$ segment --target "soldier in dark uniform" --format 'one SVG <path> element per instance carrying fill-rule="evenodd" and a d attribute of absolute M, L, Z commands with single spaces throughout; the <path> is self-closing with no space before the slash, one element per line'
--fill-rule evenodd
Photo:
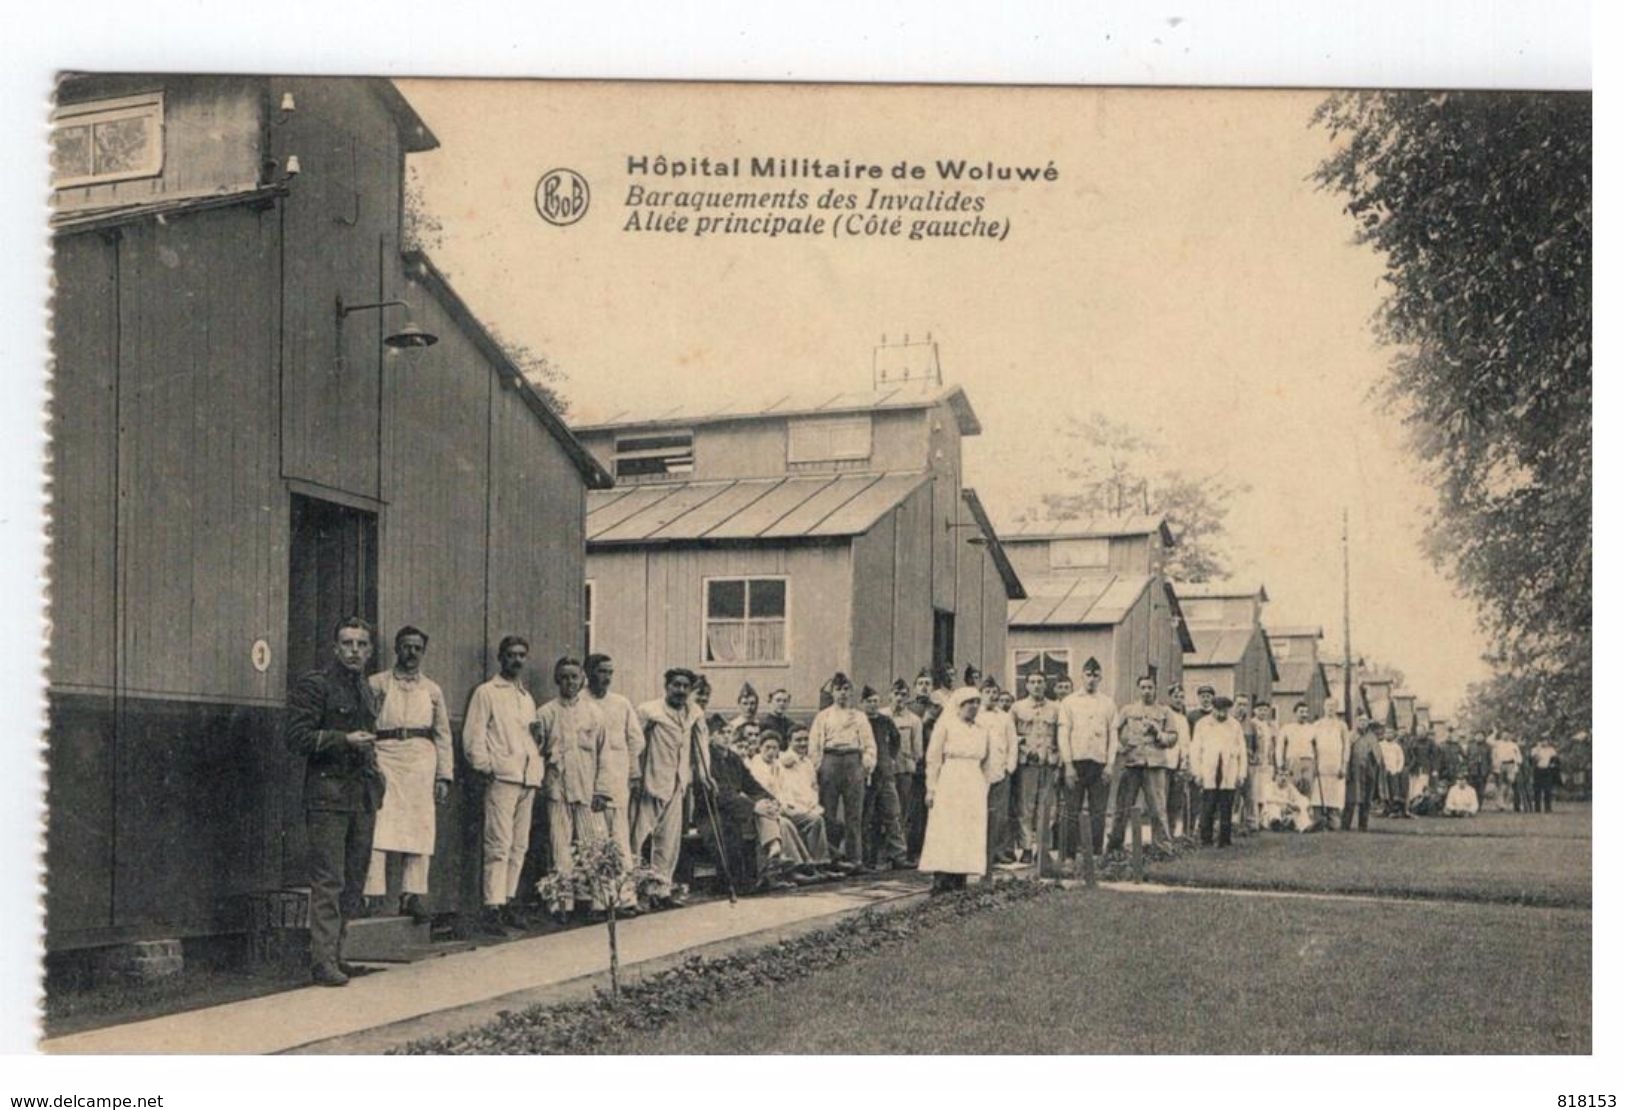
<path fill-rule="evenodd" d="M 901 736 L 893 719 L 882 711 L 879 692 L 866 685 L 861 692 L 862 702 L 876 745 L 876 763 L 865 789 L 864 822 L 864 843 L 870 858 L 864 861 L 868 867 L 880 870 L 906 869 L 911 865 L 902 821 L 903 815 L 896 784 L 896 767 L 901 744 Z"/>
<path fill-rule="evenodd" d="M 1452 729 L 1448 734 L 1443 743 L 1438 745 L 1434 754 L 1434 776 L 1447 786 L 1455 781 L 1467 777 L 1468 765 L 1467 755 Z"/>
<path fill-rule="evenodd" d="M 383 795 L 383 779 L 377 768 L 375 750 L 375 709 L 365 673 L 373 651 L 373 629 L 364 619 L 353 617 L 340 621 L 334 630 L 334 659 L 326 668 L 305 674 L 290 691 L 284 739 L 290 751 L 307 761 L 303 796 L 309 853 L 309 922 L 312 978 L 318 985 L 338 987 L 348 983 L 349 973 L 340 960 L 345 923 L 362 912 L 364 883 L 370 859 L 375 814 Z"/>
<path fill-rule="evenodd" d="M 923 757 L 916 763 L 911 790 L 912 805 L 906 815 L 907 821 L 905 833 L 909 858 L 916 860 L 923 846 L 927 809 L 924 803 L 925 773 L 924 752 L 928 750 L 933 732 L 945 706 L 951 683 L 951 673 L 935 681 L 928 669 L 922 669 L 915 681 L 912 710 L 921 720 L 920 750 Z"/>

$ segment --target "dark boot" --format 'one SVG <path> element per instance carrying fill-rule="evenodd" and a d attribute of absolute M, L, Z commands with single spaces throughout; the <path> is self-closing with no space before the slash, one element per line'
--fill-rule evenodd
<path fill-rule="evenodd" d="M 414 923 L 419 925 L 428 924 L 431 920 L 431 915 L 425 898 L 419 894 L 407 894 L 402 897 L 400 905 L 400 913 L 413 919 Z"/>
<path fill-rule="evenodd" d="M 486 906 L 481 912 L 478 924 L 478 932 L 484 936 L 500 938 L 507 938 L 509 933 L 503 922 L 503 907 L 493 906 Z"/>
<path fill-rule="evenodd" d="M 311 972 L 312 982 L 317 985 L 327 987 L 342 987 L 348 984 L 350 978 L 335 965 L 330 963 L 320 963 L 313 966 Z"/>

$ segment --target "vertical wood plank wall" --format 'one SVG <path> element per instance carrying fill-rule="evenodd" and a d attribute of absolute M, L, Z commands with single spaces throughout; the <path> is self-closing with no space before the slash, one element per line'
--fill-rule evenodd
<path fill-rule="evenodd" d="M 300 110 L 269 127 L 277 164 L 297 154 L 305 171 L 290 183 L 290 194 L 283 203 L 287 281 L 283 474 L 360 496 L 379 497 L 378 406 L 383 334 L 405 321 L 401 308 L 353 313 L 338 325 L 335 298 L 354 305 L 401 297 L 399 246 L 400 145 L 388 113 L 361 83 L 301 79 L 279 83 L 295 93 Z M 387 288 L 379 276 L 381 249 L 387 261 Z"/>
<path fill-rule="evenodd" d="M 230 207 L 163 223 L 143 222 L 122 229 L 120 247 L 118 364 L 121 418 L 119 457 L 123 686 L 125 692 L 275 703 L 283 695 L 280 671 L 257 672 L 249 654 L 256 639 L 280 640 L 284 613 L 273 610 L 272 565 L 273 534 L 281 523 L 280 500 L 268 496 L 276 479 L 275 435 L 266 407 L 275 393 L 278 290 L 275 266 L 277 226 L 275 212 Z"/>
<path fill-rule="evenodd" d="M 555 439 L 427 291 L 406 278 L 398 253 L 399 151 L 393 121 L 361 83 L 288 80 L 300 110 L 269 127 L 274 154 L 298 153 L 306 171 L 276 205 L 225 207 L 58 237 L 53 435 L 51 701 L 47 907 L 51 947 L 93 942 L 116 932 L 174 935 L 219 927 L 234 895 L 282 884 L 284 839 L 297 820 L 284 797 L 303 769 L 283 749 L 281 730 L 286 668 L 289 483 L 380 501 L 380 613 L 386 637 L 401 623 L 422 624 L 433 636 L 428 664 L 457 717 L 490 665 L 490 639 L 514 628 L 529 633 L 539 658 L 581 650 L 584 480 Z M 442 818 L 435 882 L 442 909 L 456 907 L 460 874 L 478 874 L 464 843 L 479 811 L 456 806 Z M 442 339 L 430 350 L 384 355 L 379 339 L 411 315 Z M 345 363 L 335 360 L 335 295 L 357 302 L 405 297 L 413 307 L 354 315 L 344 322 Z M 249 648 L 261 637 L 271 644 L 271 667 L 255 670 Z M 165 106 L 186 118 L 188 86 L 177 81 Z"/>
<path fill-rule="evenodd" d="M 403 623 L 419 626 L 432 637 L 424 670 L 440 683 L 454 713 L 461 715 L 464 699 L 485 672 L 485 594 L 489 467 L 494 420 L 492 407 L 497 375 L 444 313 L 429 305 L 422 291 L 412 289 L 416 320 L 442 338 L 435 347 L 384 354 L 385 493 L 388 506 L 381 520 L 379 575 L 380 668 L 391 664 L 392 635 Z"/>
<path fill-rule="evenodd" d="M 616 664 L 615 688 L 636 703 L 660 696 L 663 670 L 681 665 L 706 672 L 715 690 L 714 707 L 731 710 L 740 685 L 747 680 L 762 694 L 781 686 L 792 691 L 792 708 L 804 712 L 817 707 L 819 686 L 836 670 L 851 671 L 849 616 L 853 558 L 846 542 L 784 546 L 738 546 L 703 548 L 596 549 L 588 554 L 587 577 L 595 582 L 595 649 L 613 656 Z M 703 580 L 707 577 L 781 573 L 790 576 L 790 664 L 779 666 L 722 666 L 703 663 Z"/>
<path fill-rule="evenodd" d="M 117 242 L 106 235 L 79 235 L 61 241 L 56 258 L 54 369 L 52 380 L 50 473 L 52 482 L 50 680 L 53 685 L 111 692 L 114 685 L 115 647 L 115 528 L 117 508 L 115 466 L 118 317 Z"/>

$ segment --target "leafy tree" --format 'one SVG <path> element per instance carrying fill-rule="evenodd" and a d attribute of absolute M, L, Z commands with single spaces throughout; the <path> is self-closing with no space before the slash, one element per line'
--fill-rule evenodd
<path fill-rule="evenodd" d="M 1519 673 L 1501 672 L 1484 681 L 1470 685 L 1457 714 L 1460 723 L 1471 732 L 1498 732 L 1510 739 L 1531 743 L 1547 738 L 1565 750 L 1583 729 L 1569 713 L 1569 704 L 1582 697 L 1590 697 L 1589 680 L 1580 688 L 1582 679 L 1548 675 L 1527 670 Z"/>
<path fill-rule="evenodd" d="M 486 325 L 488 329 L 510 359 L 521 371 L 531 386 L 537 390 L 558 415 L 567 416 L 569 409 L 569 403 L 560 390 L 567 376 L 550 358 L 535 351 L 525 343 L 505 337 L 494 325 Z"/>
<path fill-rule="evenodd" d="M 1499 677 L 1476 696 L 1538 708 L 1548 724 L 1569 731 L 1588 726 L 1591 695 L 1591 104 L 1589 94 L 1358 92 L 1333 95 L 1313 116 L 1341 142 L 1314 175 L 1321 187 L 1346 194 L 1358 241 L 1385 256 L 1387 294 L 1373 321 L 1378 338 L 1397 347 L 1383 400 L 1406 421 L 1415 450 L 1439 492 L 1438 512 L 1427 533 L 1426 550 L 1478 605 Z"/>
<path fill-rule="evenodd" d="M 1176 469 L 1155 469 L 1154 461 L 1162 445 L 1131 427 L 1097 413 L 1086 420 L 1071 418 L 1063 436 L 1073 441 L 1067 452 L 1069 463 L 1060 469 L 1065 489 L 1042 494 L 1040 506 L 1023 513 L 1020 519 L 1070 520 L 1120 516 L 1139 513 L 1164 515 L 1175 542 L 1164 571 L 1182 581 L 1205 582 L 1228 577 L 1230 560 L 1224 544 L 1230 499 L 1248 487 L 1230 483 L 1220 475 L 1192 476 Z"/>
<path fill-rule="evenodd" d="M 402 237 L 404 249 L 414 249 L 432 253 L 443 245 L 444 228 L 441 222 L 428 207 L 423 182 L 415 163 L 408 158 L 406 168 L 406 179 L 403 190 Z"/>

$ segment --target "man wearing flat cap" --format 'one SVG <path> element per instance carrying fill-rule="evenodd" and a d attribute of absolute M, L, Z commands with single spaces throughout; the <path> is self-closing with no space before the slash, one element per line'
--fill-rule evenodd
<path fill-rule="evenodd" d="M 1233 809 L 1235 793 L 1245 780 L 1248 769 L 1248 750 L 1242 727 L 1230 714 L 1233 702 L 1229 697 L 1221 695 L 1212 698 L 1212 712 L 1198 721 L 1192 735 L 1190 760 L 1192 772 L 1200 782 L 1203 792 L 1200 832 L 1201 843 L 1205 846 L 1214 845 L 1214 818 L 1218 817 L 1218 847 L 1230 847 L 1232 840 Z"/>
<path fill-rule="evenodd" d="M 1195 726 L 1200 720 L 1213 712 L 1216 693 L 1214 687 L 1209 684 L 1200 684 L 1196 690 L 1198 705 L 1186 712 L 1187 721 L 1194 733 Z"/>

